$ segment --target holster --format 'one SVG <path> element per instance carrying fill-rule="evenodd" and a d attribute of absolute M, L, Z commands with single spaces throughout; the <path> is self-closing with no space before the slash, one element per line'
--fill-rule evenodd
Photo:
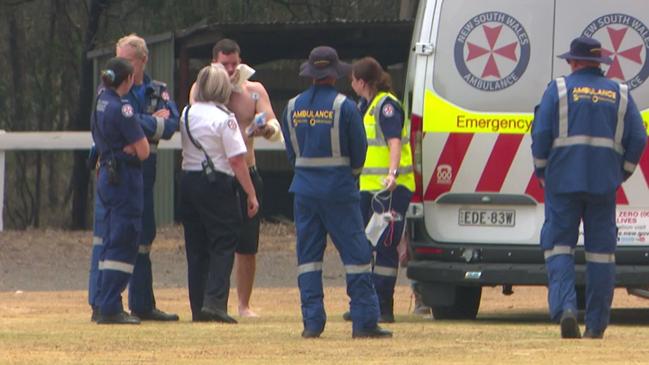
<path fill-rule="evenodd" d="M 119 185 L 120 181 L 119 170 L 119 161 L 113 157 L 105 160 L 103 164 L 108 174 L 108 178 L 109 184 L 114 185 Z"/>
<path fill-rule="evenodd" d="M 203 173 L 207 179 L 208 183 L 215 183 L 217 180 L 217 172 L 215 168 L 211 159 L 207 159 L 203 160 L 202 165 Z"/>
<path fill-rule="evenodd" d="M 88 156 L 86 160 L 86 166 L 88 170 L 93 170 L 96 168 L 99 157 L 99 154 L 96 148 L 93 146 L 90 150 Z"/>

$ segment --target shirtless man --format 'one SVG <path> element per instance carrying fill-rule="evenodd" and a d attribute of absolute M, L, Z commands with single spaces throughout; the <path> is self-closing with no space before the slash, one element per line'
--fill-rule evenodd
<path fill-rule="evenodd" d="M 268 93 L 261 83 L 247 80 L 255 71 L 246 65 L 241 64 L 240 47 L 233 39 L 222 39 L 214 45 L 212 63 L 222 65 L 230 76 L 234 89 L 227 106 L 235 115 L 240 127 L 247 149 L 246 161 L 248 165 L 259 203 L 262 204 L 263 183 L 257 169 L 254 151 L 254 137 L 263 137 L 269 140 L 274 141 L 281 139 L 281 132 L 279 124 L 273 111 Z M 256 268 L 256 256 L 259 240 L 260 216 L 259 213 L 251 219 L 244 215 L 242 229 L 235 256 L 239 315 L 243 317 L 256 317 L 257 315 L 250 307 L 250 301 Z M 247 132 L 253 121 L 259 113 L 265 113 L 265 124 L 250 134 Z M 240 193 L 242 204 L 245 208 L 246 193 L 241 188 Z M 190 101 L 193 100 L 194 85 L 190 94 Z"/>

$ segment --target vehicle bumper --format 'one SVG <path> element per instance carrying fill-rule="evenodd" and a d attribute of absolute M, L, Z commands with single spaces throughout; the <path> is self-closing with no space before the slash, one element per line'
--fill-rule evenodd
<path fill-rule="evenodd" d="M 410 279 L 421 282 L 430 282 L 450 284 L 462 286 L 491 286 L 507 284 L 512 285 L 547 285 L 547 274 L 544 264 L 507 264 L 485 263 L 479 264 L 424 260 L 420 261 L 409 261 L 407 271 L 407 275 Z M 631 287 L 646 287 L 649 283 L 649 266 L 643 265 L 616 265 L 616 286 Z M 577 285 L 586 285 L 586 265 L 578 264 L 575 267 Z"/>

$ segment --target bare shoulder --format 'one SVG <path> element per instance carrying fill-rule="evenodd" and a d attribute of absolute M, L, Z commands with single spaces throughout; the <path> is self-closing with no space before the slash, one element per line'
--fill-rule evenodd
<path fill-rule="evenodd" d="M 267 92 L 265 88 L 261 82 L 253 81 L 247 81 L 247 85 L 246 86 L 249 92 L 256 92 L 263 95 L 267 95 Z"/>

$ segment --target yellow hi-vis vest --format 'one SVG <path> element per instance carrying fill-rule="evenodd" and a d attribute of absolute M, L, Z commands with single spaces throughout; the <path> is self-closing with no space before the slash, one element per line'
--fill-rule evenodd
<path fill-rule="evenodd" d="M 390 155 L 388 146 L 378 121 L 384 101 L 389 98 L 399 103 L 398 98 L 387 92 L 379 92 L 374 98 L 368 107 L 363 120 L 368 141 L 368 146 L 366 159 L 360 179 L 360 190 L 371 191 L 377 191 L 385 188 L 383 181 L 389 172 Z M 404 117 L 404 125 L 402 130 L 401 147 L 401 154 L 399 166 L 399 174 L 396 180 L 397 184 L 402 185 L 414 192 L 415 186 L 412 164 L 412 158 L 409 138 L 410 136 L 410 121 Z"/>

